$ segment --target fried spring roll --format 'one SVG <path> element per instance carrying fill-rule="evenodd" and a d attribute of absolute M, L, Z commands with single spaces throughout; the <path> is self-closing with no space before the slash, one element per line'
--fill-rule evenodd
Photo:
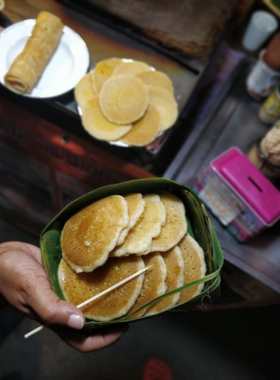
<path fill-rule="evenodd" d="M 5 84 L 11 91 L 20 94 L 30 93 L 33 88 L 39 79 L 47 64 L 52 56 L 60 41 L 64 25 L 59 18 L 47 12 L 41 11 L 36 19 L 36 23 L 28 40 L 23 50 L 15 59 L 4 78 Z"/>
<path fill-rule="evenodd" d="M 4 10 L 5 4 L 5 0 L 0 0 L 0 12 L 3 8 Z"/>

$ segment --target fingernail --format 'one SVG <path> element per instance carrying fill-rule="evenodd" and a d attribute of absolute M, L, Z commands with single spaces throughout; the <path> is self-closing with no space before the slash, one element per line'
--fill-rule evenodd
<path fill-rule="evenodd" d="M 81 329 L 83 326 L 83 320 L 79 315 L 73 314 L 71 315 L 70 316 L 68 320 L 68 326 L 75 329 Z"/>

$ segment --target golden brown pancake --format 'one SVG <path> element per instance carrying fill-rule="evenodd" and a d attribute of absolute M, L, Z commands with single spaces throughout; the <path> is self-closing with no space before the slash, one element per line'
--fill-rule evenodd
<path fill-rule="evenodd" d="M 167 293 L 180 287 L 184 285 L 184 264 L 180 249 L 177 246 L 166 252 L 160 252 L 165 262 L 167 268 L 166 287 L 167 285 L 166 293 Z M 174 306 L 178 301 L 181 293 L 177 293 L 161 300 L 150 307 L 148 309 L 145 315 L 150 316 L 166 310 Z"/>
<path fill-rule="evenodd" d="M 136 146 L 143 146 L 148 144 L 152 142 L 157 136 L 159 132 L 160 126 L 160 117 L 158 112 L 154 106 L 150 105 L 147 110 L 143 117 L 134 123 L 133 124 L 131 130 L 125 135 L 120 139 L 125 143 Z"/>
<path fill-rule="evenodd" d="M 102 266 L 90 273 L 77 273 L 62 259 L 59 266 L 58 272 L 59 284 L 65 299 L 75 305 L 78 305 L 114 285 L 145 267 L 142 258 L 137 256 L 132 256 L 123 258 L 111 258 Z M 99 321 L 109 321 L 113 319 L 121 317 L 126 314 L 128 310 L 132 307 L 140 292 L 145 275 L 142 274 L 98 299 L 81 308 L 82 311 L 87 318 Z"/>
<path fill-rule="evenodd" d="M 183 238 L 178 245 L 181 251 L 184 262 L 184 285 L 188 284 L 205 276 L 206 272 L 206 268 L 205 259 L 204 253 L 202 249 L 194 238 L 187 233 Z M 205 284 L 201 284 L 196 286 L 192 287 L 181 292 L 179 303 L 184 302 L 192 298 L 201 293 L 201 292 Z"/>
<path fill-rule="evenodd" d="M 169 91 L 169 92 L 173 94 L 173 86 L 171 81 L 167 75 L 162 72 L 158 71 L 151 70 L 151 71 L 142 72 L 136 75 L 139 78 L 147 85 L 158 86 L 162 87 Z"/>
<path fill-rule="evenodd" d="M 99 104 L 99 100 L 97 96 L 94 96 L 85 103 L 82 108 L 82 123 L 85 130 L 92 136 L 98 139 L 108 141 L 113 141 L 117 140 L 126 134 L 131 130 L 131 125 L 121 125 L 114 123 L 110 122 L 103 114 L 100 108 Z"/>
<path fill-rule="evenodd" d="M 153 266 L 150 270 L 146 272 L 141 291 L 136 301 L 133 306 L 128 313 L 129 314 L 136 310 L 145 304 L 166 293 L 166 286 L 165 282 L 167 273 L 166 265 L 160 253 L 155 252 L 148 255 L 142 256 L 145 266 Z M 140 318 L 145 312 L 148 308 L 144 308 L 131 316 L 130 319 Z"/>
<path fill-rule="evenodd" d="M 150 252 L 157 251 L 166 251 L 170 249 L 179 243 L 179 242 L 187 232 L 187 225 L 185 212 L 185 208 L 183 202 L 179 198 L 172 194 L 168 192 L 159 192 L 160 198 L 165 207 L 166 211 L 166 223 L 162 226 L 160 234 L 157 237 L 153 238 L 150 250 Z"/>
<path fill-rule="evenodd" d="M 114 69 L 113 74 L 114 75 L 123 75 L 123 74 L 127 75 L 131 75 L 133 76 L 140 73 L 148 71 L 151 71 L 151 68 L 146 63 L 139 61 L 133 61 L 129 62 L 123 62 Z"/>
<path fill-rule="evenodd" d="M 161 225 L 165 222 L 166 216 L 165 209 L 161 201 L 159 196 L 155 194 L 147 194 L 142 197 L 146 203 L 146 206 L 143 213 L 133 228 L 129 232 L 123 244 L 115 248 L 110 254 L 110 256 L 119 257 L 128 255 L 133 254 L 142 254 L 148 250 L 151 244 L 153 237 L 158 236 L 161 230 Z"/>
<path fill-rule="evenodd" d="M 113 195 L 95 202 L 78 212 L 67 221 L 63 229 L 61 236 L 61 245 L 63 257 L 72 268 L 77 272 L 89 272 L 104 264 L 108 257 L 109 253 L 115 246 L 119 238 L 121 231 L 127 226 L 129 221 L 127 204 L 124 198 L 119 195 Z"/>
<path fill-rule="evenodd" d="M 148 86 L 149 90 L 149 103 L 155 106 L 160 115 L 161 119 L 161 123 L 160 130 L 163 131 L 169 129 L 175 122 L 178 116 L 178 107 L 173 95 L 171 92 L 159 86 Z"/>
<path fill-rule="evenodd" d="M 148 92 L 147 88 L 140 79 L 129 75 L 117 75 L 109 78 L 104 84 L 100 92 L 99 103 L 102 111 L 106 118 L 112 122 L 118 124 L 129 124 L 136 121 L 144 115 L 148 105 Z"/>
<path fill-rule="evenodd" d="M 88 73 L 82 77 L 76 86 L 74 90 L 75 99 L 78 105 L 82 108 L 87 104 L 89 100 L 95 97 L 95 95 L 91 82 L 91 73 Z"/>
<path fill-rule="evenodd" d="M 123 229 L 118 240 L 117 245 L 119 245 L 123 243 L 128 233 L 134 226 L 143 213 L 144 212 L 145 204 L 142 194 L 138 193 L 134 193 L 136 194 L 129 194 L 124 196 L 128 206 L 128 210 L 129 220 L 128 226 Z"/>
<path fill-rule="evenodd" d="M 112 74 L 115 68 L 122 63 L 122 60 L 118 58 L 112 58 L 104 60 L 103 60 L 97 63 L 97 64 L 91 74 L 91 82 L 96 94 L 99 94 L 101 89 L 103 85 L 106 81 Z"/>

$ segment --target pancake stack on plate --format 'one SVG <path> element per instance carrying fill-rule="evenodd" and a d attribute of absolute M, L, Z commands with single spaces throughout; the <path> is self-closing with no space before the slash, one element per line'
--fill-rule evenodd
<path fill-rule="evenodd" d="M 174 125 L 178 115 L 178 109 L 171 80 L 165 73 L 155 70 L 144 62 L 111 58 L 98 63 L 94 70 L 82 77 L 75 89 L 75 98 L 80 110 L 83 127 L 89 134 L 98 139 L 112 142 L 117 141 L 129 146 L 144 146 L 155 140 L 157 136 Z"/>
<path fill-rule="evenodd" d="M 64 226 L 61 236 L 62 257 L 58 271 L 59 284 L 65 299 L 76 305 L 96 295 L 146 266 L 153 265 L 149 270 L 97 300 L 83 307 L 82 310 L 87 318 L 97 321 L 107 321 L 126 316 L 130 319 L 153 315 L 167 310 L 196 296 L 202 291 L 203 285 L 195 286 L 178 293 L 172 294 L 150 305 L 146 304 L 184 285 L 204 277 L 206 272 L 204 252 L 195 240 L 187 231 L 187 224 L 184 204 L 178 197 L 171 193 L 164 191 L 146 194 L 136 193 L 121 195 L 112 195 L 97 201 L 86 207 L 71 217 Z"/>

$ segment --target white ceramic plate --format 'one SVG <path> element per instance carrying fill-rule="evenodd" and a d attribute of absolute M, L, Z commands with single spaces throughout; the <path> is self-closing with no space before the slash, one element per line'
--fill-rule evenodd
<path fill-rule="evenodd" d="M 58 96 L 65 93 L 74 88 L 80 79 L 88 70 L 90 63 L 90 54 L 84 41 L 77 33 L 67 26 L 64 26 L 61 40 L 57 48 L 36 85 L 33 89 L 31 93 L 22 95 L 34 98 L 48 98 Z M 23 49 L 27 40 L 28 39 L 35 24 L 36 20 L 30 19 L 12 25 L 0 33 L 0 82 L 5 86 L 4 81 L 4 77 L 13 61 L 16 57 Z"/>

